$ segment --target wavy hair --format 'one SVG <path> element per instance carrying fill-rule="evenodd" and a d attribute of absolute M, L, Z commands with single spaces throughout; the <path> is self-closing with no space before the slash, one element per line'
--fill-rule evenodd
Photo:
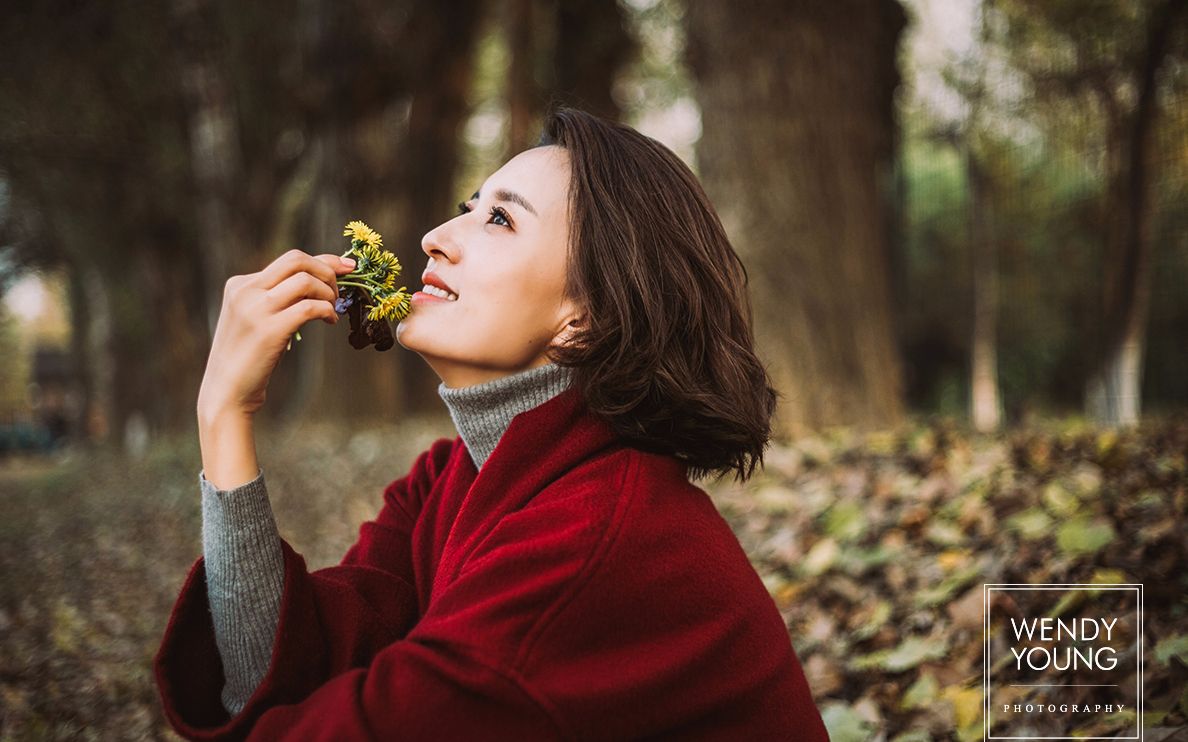
<path fill-rule="evenodd" d="M 672 455 L 684 462 L 691 477 L 734 473 L 744 482 L 762 462 L 778 394 L 754 348 L 746 268 L 731 245 L 713 207 L 693 172 L 669 148 L 632 128 L 568 106 L 555 106 L 547 113 L 537 146 L 556 145 L 568 150 L 571 176 L 568 197 L 571 221 L 566 293 L 583 307 L 585 320 L 569 342 L 549 350 L 551 361 L 573 369 L 573 381 L 593 413 L 606 420 L 617 434 L 639 449 Z"/>

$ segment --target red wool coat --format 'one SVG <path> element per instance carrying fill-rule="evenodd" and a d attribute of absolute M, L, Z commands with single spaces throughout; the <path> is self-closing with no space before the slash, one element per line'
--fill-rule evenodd
<path fill-rule="evenodd" d="M 385 487 L 380 514 L 360 527 L 359 537 L 339 565 L 311 572 L 287 542 L 282 543 L 285 575 L 279 626 L 268 674 L 241 712 L 230 719 L 219 701 L 224 676 L 207 603 L 203 559 L 193 564 L 172 612 L 153 667 L 167 717 L 178 733 L 193 739 L 390 740 L 514 740 L 671 738 L 685 740 L 829 740 L 781 616 L 733 533 L 704 491 L 688 482 L 681 461 L 624 446 L 570 389 L 513 419 L 479 474 L 461 438 L 438 440 L 417 458 L 408 474 Z"/>

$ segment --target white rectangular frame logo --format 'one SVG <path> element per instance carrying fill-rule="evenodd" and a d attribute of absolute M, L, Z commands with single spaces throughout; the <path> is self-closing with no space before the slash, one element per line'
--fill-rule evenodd
<path fill-rule="evenodd" d="M 984 740 L 1141 740 L 1143 735 L 1143 603 L 1143 583 L 1111 583 L 1107 584 L 1059 583 L 1053 584 L 1033 583 L 983 583 L 984 630 L 983 635 L 983 672 Z M 991 736 L 990 731 L 989 657 L 990 653 L 990 596 L 995 589 L 1008 590 L 1073 590 L 1077 589 L 1108 590 L 1132 590 L 1136 592 L 1138 613 L 1137 630 L 1137 645 L 1138 663 L 1136 683 L 1137 712 L 1136 717 L 1136 736 L 1088 737 L 1037 737 Z"/>

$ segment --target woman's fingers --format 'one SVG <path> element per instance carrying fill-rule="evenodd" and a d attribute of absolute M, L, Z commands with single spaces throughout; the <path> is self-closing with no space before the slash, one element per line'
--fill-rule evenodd
<path fill-rule="evenodd" d="M 353 259 L 351 264 L 344 263 L 341 256 L 331 253 L 317 255 L 313 257 L 317 260 L 324 262 L 334 271 L 336 275 L 347 273 L 354 269 L 355 265 Z"/>
<path fill-rule="evenodd" d="M 334 309 L 333 301 L 306 298 L 298 301 L 277 314 L 278 319 L 283 323 L 287 335 L 295 331 L 308 321 L 316 319 L 322 319 L 335 324 L 338 320 L 338 316 Z"/>
<path fill-rule="evenodd" d="M 302 271 L 310 274 L 320 279 L 336 291 L 336 272 L 327 261 L 308 254 L 298 249 L 292 249 L 283 254 L 257 274 L 256 284 L 259 288 L 271 289 L 279 284 L 292 275 Z"/>
<path fill-rule="evenodd" d="M 299 272 L 289 276 L 272 288 L 264 292 L 264 300 L 268 309 L 273 312 L 278 312 L 283 310 L 301 299 L 308 298 L 329 301 L 332 305 L 337 296 L 336 290 L 319 278 L 306 272 Z"/>
<path fill-rule="evenodd" d="M 211 350 L 199 395 L 200 405 L 209 408 L 227 407 L 252 414 L 263 406 L 268 380 L 296 330 L 311 319 L 322 319 L 332 324 L 339 320 L 333 306 L 337 295 L 337 276 L 352 270 L 335 255 L 311 256 L 299 250 L 290 250 L 257 273 L 232 276 L 226 281 L 222 308 L 212 341 Z"/>

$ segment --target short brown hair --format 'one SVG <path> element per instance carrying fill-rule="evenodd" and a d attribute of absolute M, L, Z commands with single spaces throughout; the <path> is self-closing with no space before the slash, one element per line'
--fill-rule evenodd
<path fill-rule="evenodd" d="M 569 203 L 571 224 L 566 292 L 584 308 L 586 321 L 570 343 L 550 350 L 551 361 L 574 369 L 573 385 L 579 388 L 592 412 L 607 420 L 615 432 L 639 449 L 673 455 L 685 462 L 692 478 L 735 471 L 736 480 L 747 480 L 762 460 L 778 395 L 753 348 L 752 313 L 746 289 L 747 270 L 730 243 L 714 209 L 693 172 L 668 147 L 630 127 L 561 104 L 547 113 L 538 146 L 556 145 L 567 149 L 570 161 Z"/>

